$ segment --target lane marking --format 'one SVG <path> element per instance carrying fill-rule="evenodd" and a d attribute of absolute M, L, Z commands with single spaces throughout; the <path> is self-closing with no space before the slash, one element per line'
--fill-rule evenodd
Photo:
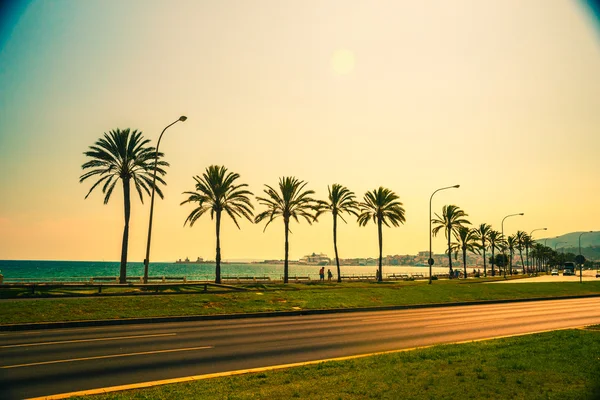
<path fill-rule="evenodd" d="M 83 339 L 71 340 L 59 341 L 47 342 L 29 343 L 10 345 L 4 345 L 0 346 L 0 348 L 11 348 L 22 347 L 39 346 L 60 344 L 64 344 L 86 342 L 104 341 L 117 340 L 122 340 L 142 338 L 158 337 L 167 336 L 174 336 L 178 334 L 174 333 L 166 333 L 164 334 L 140 335 L 131 336 L 111 337 L 103 338 Z"/>
<path fill-rule="evenodd" d="M 502 321 L 511 319 L 515 319 L 511 317 L 507 317 L 505 318 L 497 318 L 479 319 L 475 319 L 467 321 L 462 321 L 458 322 L 458 321 L 444 323 L 434 324 L 425 325 L 424 327 L 438 327 L 458 325 L 468 325 L 481 323 L 485 322 L 496 321 Z"/>
<path fill-rule="evenodd" d="M 24 367 L 44 365 L 71 362 L 92 360 L 114 358 L 134 356 L 145 355 L 158 354 L 176 352 L 199 350 L 208 349 L 214 348 L 214 346 L 201 346 L 199 347 L 173 349 L 153 351 L 120 354 L 88 357 L 71 359 L 57 360 L 14 365 L 4 366 L 0 367 L 0 369 L 7 369 Z"/>
<path fill-rule="evenodd" d="M 585 328 L 588 325 L 579 325 L 571 327 L 543 330 L 531 332 L 503 335 L 486 338 L 468 340 L 456 342 L 444 342 L 435 344 L 402 349 L 347 356 L 302 362 L 239 370 L 229 371 L 161 380 L 93 389 L 31 398 L 24 400 L 58 400 L 78 396 L 83 396 L 109 393 L 113 392 L 145 388 L 169 384 L 179 383 L 223 377 L 227 377 L 246 374 L 271 371 L 318 364 L 328 362 L 342 361 L 381 355 L 398 353 L 430 348 L 437 346 L 453 344 L 465 344 L 507 338 L 550 332 L 554 331 Z"/>

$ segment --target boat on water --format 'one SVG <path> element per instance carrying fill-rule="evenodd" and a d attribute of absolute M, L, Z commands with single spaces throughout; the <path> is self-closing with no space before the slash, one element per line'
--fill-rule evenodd
<path fill-rule="evenodd" d="M 176 264 L 197 264 L 204 263 L 204 261 L 202 257 L 198 257 L 197 260 L 193 261 L 189 260 L 190 259 L 186 257 L 185 260 L 180 259 L 175 261 Z"/>

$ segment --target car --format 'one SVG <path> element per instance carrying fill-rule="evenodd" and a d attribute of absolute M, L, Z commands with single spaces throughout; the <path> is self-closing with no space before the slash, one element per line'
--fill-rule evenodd
<path fill-rule="evenodd" d="M 551 271 L 551 275 L 554 276 L 554 275 L 558 276 L 559 274 L 559 273 L 558 269 L 554 269 Z"/>
<path fill-rule="evenodd" d="M 596 277 L 596 278 L 600 278 L 600 270 L 597 270 Z"/>
<path fill-rule="evenodd" d="M 574 276 L 575 274 L 573 270 L 569 269 L 565 269 L 563 272 L 563 276 Z"/>

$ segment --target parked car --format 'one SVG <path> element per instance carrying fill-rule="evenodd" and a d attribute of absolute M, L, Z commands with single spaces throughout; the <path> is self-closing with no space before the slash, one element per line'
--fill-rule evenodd
<path fill-rule="evenodd" d="M 596 277 L 596 278 L 600 278 L 600 270 L 597 270 Z"/>
<path fill-rule="evenodd" d="M 559 273 L 558 269 L 554 269 L 551 271 L 551 275 L 554 276 L 554 275 L 558 276 L 559 274 Z"/>

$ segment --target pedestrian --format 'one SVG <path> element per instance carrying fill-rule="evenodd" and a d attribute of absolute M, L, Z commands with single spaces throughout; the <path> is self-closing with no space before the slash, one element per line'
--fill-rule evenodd
<path fill-rule="evenodd" d="M 331 282 L 331 278 L 333 278 L 333 274 L 332 274 L 330 269 L 328 267 L 327 270 L 327 280 Z"/>
<path fill-rule="evenodd" d="M 324 267 L 321 267 L 320 271 L 319 269 L 320 281 L 324 281 Z"/>

